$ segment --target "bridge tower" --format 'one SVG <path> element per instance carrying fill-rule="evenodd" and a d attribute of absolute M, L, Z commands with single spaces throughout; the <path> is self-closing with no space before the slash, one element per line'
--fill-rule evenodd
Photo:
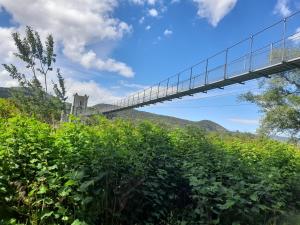
<path fill-rule="evenodd" d="M 81 114 L 86 112 L 87 110 L 87 105 L 89 96 L 86 95 L 82 96 L 81 96 L 76 93 L 74 96 L 74 97 L 71 110 L 71 114 L 77 116 Z"/>

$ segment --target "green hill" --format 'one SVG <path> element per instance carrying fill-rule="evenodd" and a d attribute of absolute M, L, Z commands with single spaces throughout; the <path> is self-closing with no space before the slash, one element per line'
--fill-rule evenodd
<path fill-rule="evenodd" d="M 218 124 L 214 122 L 208 120 L 196 121 L 191 121 L 174 117 L 155 114 L 153 113 L 145 112 L 133 109 L 132 109 L 124 111 L 115 113 L 114 113 L 113 117 L 115 118 L 119 118 L 130 119 L 137 121 L 142 120 L 148 120 L 169 127 L 176 127 L 193 126 L 204 129 L 204 130 L 209 131 L 226 132 L 227 130 L 225 128 Z M 99 104 L 90 108 L 91 111 L 102 109 L 104 107 L 108 105 L 106 104 Z"/>
<path fill-rule="evenodd" d="M 10 92 L 11 88 L 0 87 L 0 98 L 7 98 L 11 97 L 11 93 Z"/>
<path fill-rule="evenodd" d="M 121 111 L 123 112 L 114 113 L 113 117 L 117 118 L 132 119 L 135 121 L 143 120 L 147 120 L 169 127 L 176 127 L 193 126 L 204 129 L 204 130 L 209 131 L 226 132 L 227 130 L 225 128 L 218 124 L 208 120 L 197 121 L 197 122 L 182 119 L 174 117 L 155 114 L 153 113 L 145 112 L 133 109 L 129 109 L 131 110 Z M 11 88 L 0 87 L 0 98 L 7 98 L 11 96 L 10 92 Z M 108 105 L 106 104 L 99 104 L 89 108 L 90 111 L 98 110 Z"/>

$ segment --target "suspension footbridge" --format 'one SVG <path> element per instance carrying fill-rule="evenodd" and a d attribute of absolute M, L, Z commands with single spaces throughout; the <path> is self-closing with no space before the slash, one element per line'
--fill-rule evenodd
<path fill-rule="evenodd" d="M 188 96 L 198 93 L 205 93 L 210 90 L 217 89 L 222 89 L 227 86 L 234 84 L 243 84 L 247 81 L 264 77 L 268 77 L 272 75 L 292 70 L 300 67 L 300 10 L 290 16 L 285 18 L 237 43 L 183 70 L 152 86 L 121 99 L 104 108 L 92 113 L 95 114 L 106 114 L 145 106 Z"/>

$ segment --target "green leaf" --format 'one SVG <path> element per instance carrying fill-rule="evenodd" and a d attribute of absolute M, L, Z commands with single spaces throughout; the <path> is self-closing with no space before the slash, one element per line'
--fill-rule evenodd
<path fill-rule="evenodd" d="M 88 188 L 92 185 L 94 185 L 94 180 L 89 180 L 91 181 L 87 181 L 81 184 L 79 188 L 79 190 L 85 192 L 83 191 L 87 191 Z"/>
<path fill-rule="evenodd" d="M 51 216 L 54 212 L 53 211 L 43 214 L 43 216 L 41 217 L 41 221 L 42 220 Z"/>
<path fill-rule="evenodd" d="M 223 210 L 225 210 L 231 208 L 235 203 L 235 201 L 231 200 L 227 200 L 225 204 L 224 205 L 220 205 L 220 207 L 219 208 Z"/>
<path fill-rule="evenodd" d="M 77 219 L 70 225 L 89 225 L 87 223 L 80 221 Z"/>
<path fill-rule="evenodd" d="M 72 185 L 76 184 L 76 181 L 72 180 L 69 180 L 63 185 L 67 187 L 70 186 L 74 186 Z"/>
<path fill-rule="evenodd" d="M 45 194 L 47 192 L 48 188 L 44 185 L 42 185 L 41 187 L 40 185 L 39 192 L 38 190 L 37 194 Z"/>
<path fill-rule="evenodd" d="M 258 197 L 256 193 L 252 193 L 254 194 L 250 195 L 250 198 L 251 200 L 256 202 L 258 199 Z"/>

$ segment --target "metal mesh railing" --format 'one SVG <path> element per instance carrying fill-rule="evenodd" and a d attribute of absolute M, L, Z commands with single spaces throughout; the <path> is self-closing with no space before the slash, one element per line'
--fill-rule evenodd
<path fill-rule="evenodd" d="M 113 103 L 112 105 L 102 110 L 101 112 L 108 112 L 152 103 L 154 101 L 158 101 L 168 96 L 172 96 L 181 93 L 210 84 L 231 78 L 240 76 L 244 74 L 264 68 L 269 67 L 300 57 L 300 10 L 292 15 L 270 26 L 218 53 L 152 86 L 146 89 L 133 94 Z"/>

